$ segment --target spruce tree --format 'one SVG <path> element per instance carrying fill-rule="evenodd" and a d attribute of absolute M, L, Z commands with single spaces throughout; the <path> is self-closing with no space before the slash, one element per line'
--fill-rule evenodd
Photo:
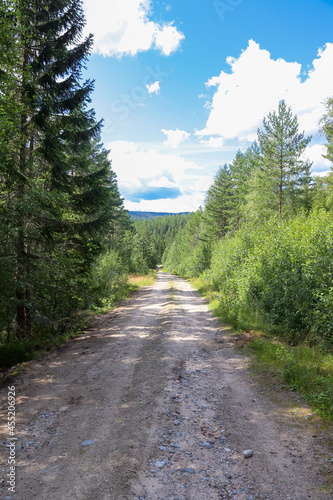
<path fill-rule="evenodd" d="M 238 151 L 235 158 L 230 166 L 230 172 L 232 180 L 232 189 L 230 223 L 230 229 L 239 230 L 242 222 L 247 220 L 247 214 L 245 208 L 246 199 L 249 189 L 248 181 L 255 167 L 254 161 L 255 159 L 255 146 L 253 146 L 244 153 Z"/>
<path fill-rule="evenodd" d="M 15 78 L 5 83 L 4 94 L 13 93 L 17 95 L 17 108 L 14 115 L 17 126 L 16 140 L 7 155 L 7 169 L 13 180 L 7 194 L 10 201 L 5 208 L 10 213 L 13 230 L 8 239 L 15 273 L 10 282 L 15 283 L 16 333 L 21 338 L 29 336 L 37 320 L 53 326 L 64 321 L 81 300 L 76 285 L 84 281 L 83 277 L 96 255 L 101 251 L 104 234 L 112 232 L 112 225 L 122 207 L 115 176 L 111 169 L 107 154 L 100 142 L 101 122 L 96 122 L 94 111 L 88 108 L 93 81 L 82 81 L 81 74 L 92 45 L 92 36 L 82 39 L 82 30 L 85 24 L 81 2 L 77 0 L 59 0 L 50 2 L 46 0 L 7 2 L 7 17 L 10 17 L 16 56 L 8 73 Z M 1 119 L 1 124 L 9 117 L 7 112 Z"/>
<path fill-rule="evenodd" d="M 226 164 L 220 168 L 212 185 L 209 189 L 206 195 L 204 217 L 206 228 L 208 238 L 216 239 L 225 235 L 229 230 L 231 226 L 232 216 L 234 204 L 233 195 L 233 182 L 229 164 Z"/>

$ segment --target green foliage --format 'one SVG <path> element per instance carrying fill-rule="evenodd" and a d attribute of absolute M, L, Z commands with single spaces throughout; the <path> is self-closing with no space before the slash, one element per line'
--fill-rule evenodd
<path fill-rule="evenodd" d="M 321 121 L 321 133 L 325 136 L 327 141 L 326 146 L 326 153 L 325 157 L 333 163 L 333 97 L 328 97 L 325 102 L 326 112 Z"/>
<path fill-rule="evenodd" d="M 213 239 L 224 236 L 230 228 L 231 222 L 233 204 L 234 200 L 233 195 L 233 184 L 231 171 L 229 166 L 225 164 L 224 166 L 220 168 L 216 176 L 212 185 L 208 190 L 205 201 L 205 221 L 207 236 Z"/>
<path fill-rule="evenodd" d="M 112 249 L 100 257 L 94 265 L 90 277 L 89 289 L 90 299 L 89 307 L 97 307 L 110 308 L 126 294 L 128 285 L 127 280 L 128 274 L 120 256 L 116 250 Z"/>
<path fill-rule="evenodd" d="M 138 220 L 134 222 L 133 230 L 129 235 L 131 252 L 130 259 L 129 268 L 131 272 L 146 274 L 150 268 L 152 269 L 162 262 L 162 258 L 165 251 L 172 243 L 175 239 L 176 235 L 180 233 L 192 215 L 190 214 L 171 214 L 146 220 Z"/>
<path fill-rule="evenodd" d="M 322 177 L 315 177 L 312 192 L 313 206 L 320 209 L 324 209 L 328 211 L 333 211 L 333 172 L 331 172 L 327 175 Z"/>
<path fill-rule="evenodd" d="M 209 265 L 211 252 L 210 245 L 206 240 L 204 232 L 203 212 L 199 210 L 194 214 L 192 214 L 182 231 L 179 232 L 174 241 L 164 254 L 163 259 L 163 266 L 170 271 L 187 278 L 200 275 Z"/>
<path fill-rule="evenodd" d="M 281 216 L 287 214 L 295 213 L 300 206 L 309 209 L 310 162 L 301 159 L 306 147 L 310 141 L 312 137 L 305 137 L 304 133 L 298 133 L 298 116 L 293 116 L 291 110 L 282 99 L 279 104 L 278 110 L 268 114 L 267 118 L 263 118 L 263 130 L 258 130 L 258 141 L 260 149 L 260 159 L 257 163 L 254 175 L 249 181 L 250 187 L 248 198 L 248 208 L 252 219 L 269 217 L 277 213 Z"/>
<path fill-rule="evenodd" d="M 30 340 L 28 341 L 16 341 L 0 346 L 0 366 L 4 368 L 9 368 L 14 365 L 24 362 L 29 361 L 35 358 L 35 354 L 40 346 L 37 340 Z"/>
<path fill-rule="evenodd" d="M 281 221 L 275 218 L 269 220 L 260 226 L 244 228 L 235 237 L 226 237 L 215 245 L 212 256 L 211 266 L 204 276 L 209 285 L 220 293 L 221 306 L 229 318 L 241 327 L 245 327 L 258 321 L 264 321 L 292 343 L 305 339 L 312 343 L 322 343 L 333 347 L 333 305 L 332 296 L 333 228 L 333 215 L 323 211 L 313 213 L 308 217 L 300 215 L 291 220 Z"/>
<path fill-rule="evenodd" d="M 226 164 L 220 168 L 216 176 L 212 185 L 208 190 L 205 201 L 204 222 L 204 232 L 207 239 L 212 240 L 225 236 L 230 231 L 238 230 L 241 226 L 248 218 L 248 208 L 245 208 L 245 204 L 249 191 L 250 184 L 249 180 L 260 159 L 258 146 L 255 142 L 244 154 L 238 151 L 234 160 L 230 165 Z"/>
<path fill-rule="evenodd" d="M 295 211 L 295 202 L 297 198 L 297 192 L 300 187 L 306 185 L 306 181 L 309 177 L 309 162 L 301 160 L 306 147 L 310 141 L 312 137 L 305 137 L 304 133 L 298 133 L 298 116 L 293 116 L 290 106 L 289 109 L 283 99 L 279 104 L 277 112 L 269 113 L 267 117 L 263 119 L 263 130 L 258 130 L 258 140 L 262 156 L 262 160 L 257 173 L 257 180 L 256 189 L 258 193 L 257 198 L 258 206 L 263 205 L 267 210 L 267 203 L 272 215 L 277 212 L 281 215 L 287 211 L 291 213 Z M 265 202 L 261 204 L 263 191 L 265 195 Z"/>

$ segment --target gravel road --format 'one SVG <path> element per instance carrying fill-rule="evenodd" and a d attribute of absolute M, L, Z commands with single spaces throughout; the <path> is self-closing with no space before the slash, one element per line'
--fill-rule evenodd
<path fill-rule="evenodd" d="M 248 360 L 237 351 L 226 332 L 208 310 L 206 303 L 188 283 L 170 274 L 159 272 L 156 284 L 142 289 L 109 314 L 97 317 L 92 327 L 58 351 L 26 366 L 20 374 L 10 381 L 16 392 L 15 465 L 15 493 L 8 490 L 10 442 L 7 426 L 7 386 L 1 389 L 1 430 L 0 498 L 24 500 L 186 500 L 234 499 L 241 500 L 267 499 L 274 500 L 333 499 L 322 472 L 326 451 L 318 454 L 318 439 L 309 420 L 311 411 L 292 398 L 290 408 L 281 407 L 249 373 Z"/>

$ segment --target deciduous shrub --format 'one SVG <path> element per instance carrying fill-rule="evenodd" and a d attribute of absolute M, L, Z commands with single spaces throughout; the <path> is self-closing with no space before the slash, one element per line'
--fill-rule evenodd
<path fill-rule="evenodd" d="M 324 211 L 319 211 L 307 216 L 302 214 L 290 220 L 271 219 L 259 227 L 246 227 L 234 236 L 225 237 L 216 244 L 213 250 L 210 270 L 203 275 L 203 279 L 215 290 L 220 293 L 221 306 L 228 318 L 241 327 L 262 319 L 293 344 L 305 339 L 313 343 L 323 343 L 333 348 L 333 215 Z"/>

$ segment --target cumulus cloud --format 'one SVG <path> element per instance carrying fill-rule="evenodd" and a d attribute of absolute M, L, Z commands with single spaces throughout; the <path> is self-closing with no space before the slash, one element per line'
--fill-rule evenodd
<path fill-rule="evenodd" d="M 187 131 L 177 129 L 175 130 L 171 130 L 161 129 L 162 133 L 163 133 L 167 136 L 167 140 L 163 143 L 168 146 L 169 146 L 174 149 L 178 147 L 180 143 L 184 141 L 188 138 L 190 137 L 190 133 L 185 132 Z"/>
<path fill-rule="evenodd" d="M 262 118 L 275 109 L 281 99 L 285 99 L 287 104 L 299 118 L 300 130 L 305 130 L 307 134 L 317 133 L 318 123 L 324 112 L 323 101 L 332 94 L 333 82 L 333 43 L 328 43 L 318 51 L 318 57 L 313 62 L 313 67 L 303 77 L 301 64 L 294 62 L 288 62 L 281 58 L 274 61 L 268 51 L 263 49 L 255 41 L 250 40 L 247 47 L 238 58 L 228 57 L 227 62 L 230 67 L 230 72 L 221 71 L 220 75 L 210 78 L 206 84 L 207 88 L 214 88 L 214 94 L 212 100 L 209 104 L 210 113 L 204 129 L 196 132 L 199 137 L 212 136 L 219 136 L 224 140 L 237 138 L 240 140 L 253 141 L 256 137 L 257 128 L 262 125 Z"/>
<path fill-rule="evenodd" d="M 191 161 L 186 160 L 181 156 L 174 154 L 164 154 L 155 149 L 143 148 L 132 142 L 124 141 L 114 141 L 106 147 L 111 150 L 110 155 L 113 170 L 117 175 L 120 192 L 125 198 L 125 205 L 128 210 L 136 210 L 165 211 L 175 212 L 196 210 L 204 200 L 206 188 L 210 180 L 202 171 L 201 167 Z"/>
<path fill-rule="evenodd" d="M 115 56 L 120 57 L 124 55 L 135 55 L 140 52 L 152 49 L 158 50 L 164 55 L 168 56 L 179 48 L 181 42 L 185 36 L 171 23 L 159 23 L 151 21 L 149 18 L 151 11 L 151 0 L 84 0 L 84 4 L 87 24 L 85 32 L 94 34 L 94 51 L 105 56 Z"/>
<path fill-rule="evenodd" d="M 146 87 L 149 95 L 156 94 L 158 94 L 160 90 L 160 83 L 161 82 L 157 81 L 152 84 L 147 84 Z"/>

